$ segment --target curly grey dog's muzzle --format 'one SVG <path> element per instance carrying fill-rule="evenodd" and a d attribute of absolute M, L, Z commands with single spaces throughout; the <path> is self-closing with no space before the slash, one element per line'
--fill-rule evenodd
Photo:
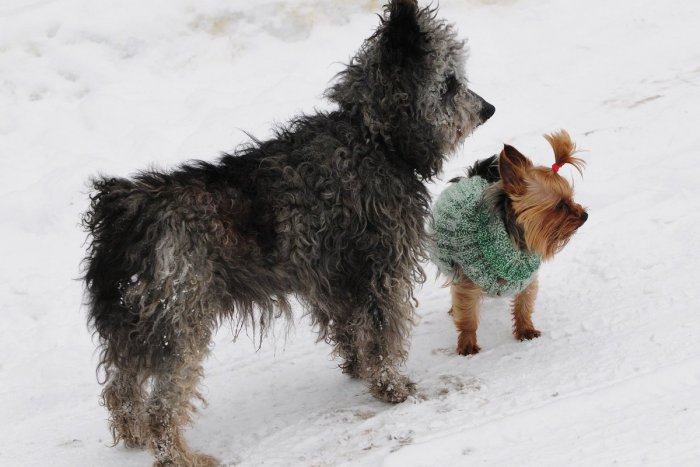
<path fill-rule="evenodd" d="M 476 93 L 470 90 L 468 92 L 475 98 L 479 101 L 481 105 L 481 109 L 478 114 L 482 124 L 485 122 L 495 113 L 495 107 L 480 96 Z"/>

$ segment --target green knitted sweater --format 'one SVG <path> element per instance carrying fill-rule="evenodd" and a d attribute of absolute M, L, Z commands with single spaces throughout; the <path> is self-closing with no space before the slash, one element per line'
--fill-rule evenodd
<path fill-rule="evenodd" d="M 504 222 L 499 215 L 484 205 L 483 194 L 489 183 L 480 176 L 466 177 L 445 189 L 436 202 L 433 209 L 432 232 L 434 243 L 431 249 L 431 258 L 441 272 L 449 277 L 454 277 L 456 265 L 460 267 L 464 275 L 478 285 L 489 295 L 510 295 L 520 292 L 532 281 L 541 261 L 541 257 L 537 254 L 520 250 L 507 233 Z"/>

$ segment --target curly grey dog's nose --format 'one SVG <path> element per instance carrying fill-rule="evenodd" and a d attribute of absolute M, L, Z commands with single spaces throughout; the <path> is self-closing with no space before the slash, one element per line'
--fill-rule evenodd
<path fill-rule="evenodd" d="M 495 112 L 495 107 L 488 102 L 479 95 L 469 88 L 468 93 L 481 104 L 481 108 L 478 114 L 482 124 L 489 119 Z"/>
<path fill-rule="evenodd" d="M 491 104 L 483 100 L 482 104 L 482 108 L 479 114 L 479 116 L 482 122 L 484 122 L 488 120 L 495 112 L 495 107 Z"/>

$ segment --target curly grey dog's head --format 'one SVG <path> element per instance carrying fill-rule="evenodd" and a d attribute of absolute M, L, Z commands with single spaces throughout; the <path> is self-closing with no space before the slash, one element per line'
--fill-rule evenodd
<path fill-rule="evenodd" d="M 495 108 L 468 88 L 464 66 L 467 56 L 465 41 L 459 40 L 453 26 L 436 17 L 436 10 L 428 8 L 419 9 L 416 0 L 393 0 L 385 6 L 380 25 L 375 34 L 368 38 L 346 69 L 339 74 L 337 82 L 328 90 L 327 96 L 339 104 L 341 108 L 359 116 L 373 141 L 382 143 L 394 151 L 422 177 L 430 178 L 440 171 L 444 157 L 451 152 L 477 127 L 493 115 Z"/>

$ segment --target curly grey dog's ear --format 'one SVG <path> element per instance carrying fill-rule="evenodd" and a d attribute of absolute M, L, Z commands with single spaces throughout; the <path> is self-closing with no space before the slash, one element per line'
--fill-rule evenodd
<path fill-rule="evenodd" d="M 416 0 L 393 0 L 384 7 L 387 14 L 383 20 L 384 29 L 383 33 L 384 39 L 383 56 L 389 63 L 401 65 L 407 60 L 417 59 L 425 55 L 422 45 L 423 34 L 418 23 L 418 17 L 420 13 Z"/>

